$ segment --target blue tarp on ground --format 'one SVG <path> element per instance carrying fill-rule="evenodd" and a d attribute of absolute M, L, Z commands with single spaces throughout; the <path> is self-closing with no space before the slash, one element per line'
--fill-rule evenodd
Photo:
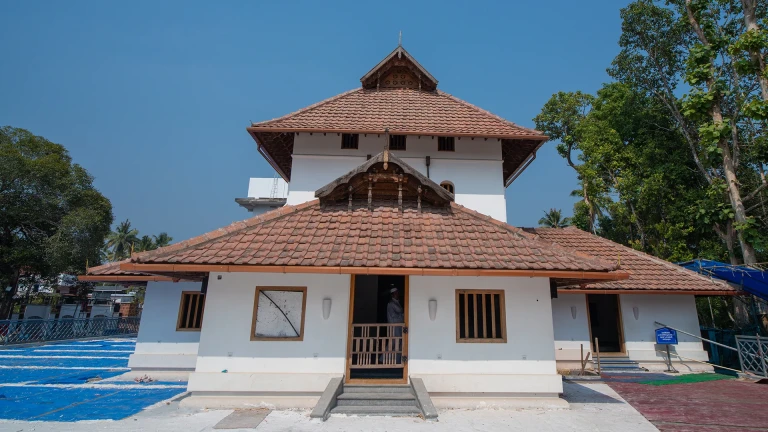
<path fill-rule="evenodd" d="M 743 266 L 737 266 L 710 260 L 699 259 L 679 264 L 679 265 L 702 274 L 723 280 L 733 284 L 747 292 L 764 300 L 768 300 L 768 272 Z"/>
<path fill-rule="evenodd" d="M 153 404 L 185 392 L 186 382 L 155 382 L 142 384 L 129 381 L 101 383 L 101 380 L 126 373 L 129 353 L 119 351 L 131 351 L 136 347 L 133 340 L 102 340 L 98 341 L 63 341 L 40 346 L 0 349 L 0 419 L 45 421 L 116 420 L 130 416 Z M 84 386 L 89 381 L 92 385 Z"/>

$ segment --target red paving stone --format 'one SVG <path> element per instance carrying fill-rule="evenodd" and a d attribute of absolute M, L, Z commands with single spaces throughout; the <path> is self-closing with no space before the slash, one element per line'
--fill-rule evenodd
<path fill-rule="evenodd" d="M 625 382 L 607 382 L 611 387 L 658 428 L 662 431 L 686 432 L 691 431 L 761 431 L 768 430 L 768 385 L 731 380 L 722 380 L 709 382 L 656 386 Z"/>

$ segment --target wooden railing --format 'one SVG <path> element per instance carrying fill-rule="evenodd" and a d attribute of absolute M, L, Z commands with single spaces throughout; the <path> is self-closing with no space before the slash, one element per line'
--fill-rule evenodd
<path fill-rule="evenodd" d="M 403 368 L 406 360 L 403 355 L 404 339 L 403 334 L 404 324 L 353 324 L 350 356 L 351 362 L 350 367 L 358 369 L 393 368 Z"/>

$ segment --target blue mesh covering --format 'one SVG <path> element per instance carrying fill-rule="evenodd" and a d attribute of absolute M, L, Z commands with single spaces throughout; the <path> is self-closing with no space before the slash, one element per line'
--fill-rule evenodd
<path fill-rule="evenodd" d="M 120 351 L 131 351 L 136 347 L 134 342 L 102 340 L 98 341 L 67 341 L 40 346 L 0 350 L 0 383 L 4 384 L 0 389 L 0 419 L 43 421 L 116 420 L 136 414 L 148 406 L 173 397 L 185 391 L 186 382 L 166 382 L 136 383 L 132 381 L 112 382 L 101 384 L 129 385 L 131 388 L 97 388 L 80 386 L 91 381 L 95 384 L 104 379 L 117 376 L 126 372 L 129 353 Z M 157 388 L 173 384 L 174 388 Z M 62 356 L 76 358 L 54 358 Z M 74 368 L 96 368 L 92 369 L 78 369 Z"/>
<path fill-rule="evenodd" d="M 739 288 L 751 294 L 764 300 L 768 300 L 768 272 L 743 266 L 738 266 L 710 260 L 699 259 L 679 264 L 682 266 L 705 275 L 720 279 L 735 285 Z"/>

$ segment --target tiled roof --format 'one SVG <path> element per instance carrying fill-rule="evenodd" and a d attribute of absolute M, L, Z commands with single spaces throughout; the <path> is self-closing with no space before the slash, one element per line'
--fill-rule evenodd
<path fill-rule="evenodd" d="M 121 264 L 131 262 L 127 259 L 122 261 L 112 262 L 102 265 L 88 268 L 85 275 L 79 275 L 78 279 L 82 281 L 103 282 L 137 282 L 160 281 L 171 280 L 170 278 L 132 271 L 127 271 L 119 269 Z"/>
<path fill-rule="evenodd" d="M 453 203 L 442 207 L 424 206 L 420 212 L 412 202 L 405 203 L 402 211 L 398 210 L 397 202 L 374 201 L 372 210 L 368 210 L 367 202 L 354 203 L 351 212 L 346 204 L 321 204 L 317 200 L 295 206 L 287 206 L 186 241 L 153 251 L 136 254 L 130 260 L 134 263 L 157 264 L 195 264 L 280 266 L 422 268 L 533 270 L 556 270 L 598 272 L 609 272 L 617 268 L 613 260 L 601 260 L 532 239 L 530 235 L 518 229 Z"/>
<path fill-rule="evenodd" d="M 591 283 L 583 289 L 618 290 L 661 291 L 713 292 L 720 291 L 736 292 L 736 290 L 724 282 L 708 278 L 669 262 L 589 233 L 573 227 L 563 229 L 553 228 L 524 228 L 525 231 L 537 235 L 537 238 L 554 243 L 562 247 L 612 261 L 620 261 L 620 268 L 630 274 L 629 279 Z"/>
<path fill-rule="evenodd" d="M 445 134 L 490 137 L 547 139 L 541 132 L 522 127 L 441 91 L 423 91 L 412 89 L 391 89 L 371 90 L 359 88 L 336 96 L 282 117 L 267 121 L 252 124 L 251 130 L 269 131 L 274 130 L 299 132 L 303 130 L 312 131 L 349 131 L 365 133 L 382 133 L 388 127 L 391 133 L 416 134 Z"/>
<path fill-rule="evenodd" d="M 130 261 L 128 260 L 112 262 L 98 266 L 88 268 L 86 274 L 92 276 L 102 276 L 125 275 L 143 275 L 143 273 L 126 271 L 120 269 L 120 264 L 125 263 Z"/>

